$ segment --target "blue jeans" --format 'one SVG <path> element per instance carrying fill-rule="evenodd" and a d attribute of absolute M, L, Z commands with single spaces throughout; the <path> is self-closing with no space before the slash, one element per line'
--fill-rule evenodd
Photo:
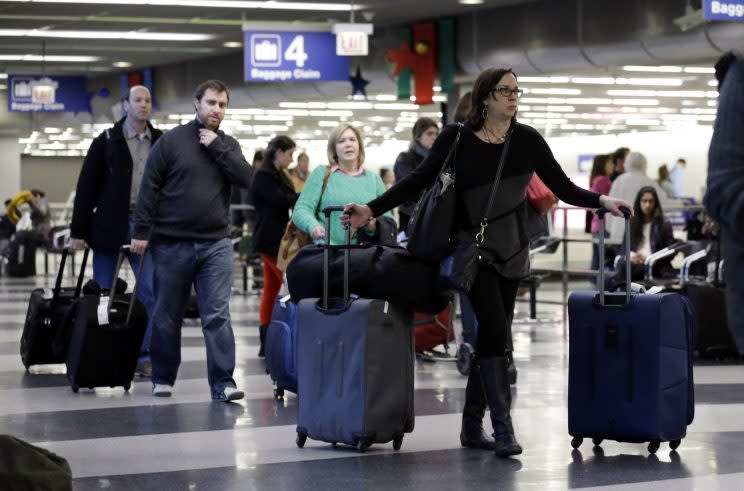
<path fill-rule="evenodd" d="M 150 351 L 152 366 L 152 383 L 174 385 L 180 363 L 181 328 L 185 309 L 191 293 L 191 285 L 195 287 L 207 353 L 208 380 L 213 396 L 228 386 L 237 386 L 232 376 L 235 368 L 235 344 L 229 312 L 229 301 L 231 289 L 233 262 L 233 247 L 229 237 L 215 241 L 182 241 L 156 240 L 150 241 L 149 248 L 153 260 L 155 304 L 153 316 L 153 329 Z"/>
<path fill-rule="evenodd" d="M 152 329 L 152 316 L 155 303 L 153 289 L 153 268 L 151 255 L 149 252 L 145 254 L 145 259 L 139 281 L 137 292 L 137 297 L 143 304 L 148 315 L 148 323 L 140 350 L 140 361 L 148 358 Z M 94 251 L 93 260 L 93 278 L 101 288 L 110 289 L 117 260 L 117 254 L 112 255 Z M 129 254 L 129 261 L 132 269 L 136 276 L 139 266 L 140 256 L 135 254 Z M 130 237 L 132 228 L 133 221 L 130 216 Z"/>

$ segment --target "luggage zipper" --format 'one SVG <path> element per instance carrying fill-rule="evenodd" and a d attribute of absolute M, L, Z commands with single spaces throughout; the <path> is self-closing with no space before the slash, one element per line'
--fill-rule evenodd
<path fill-rule="evenodd" d="M 343 341 L 338 341 L 338 362 L 337 395 L 341 399 L 343 392 L 344 370 L 344 345 Z"/>
<path fill-rule="evenodd" d="M 320 399 L 322 394 L 323 380 L 323 339 L 318 339 L 316 344 L 317 350 L 317 358 L 318 362 L 317 371 L 318 376 L 317 378 L 318 382 L 317 389 L 317 398 Z"/>

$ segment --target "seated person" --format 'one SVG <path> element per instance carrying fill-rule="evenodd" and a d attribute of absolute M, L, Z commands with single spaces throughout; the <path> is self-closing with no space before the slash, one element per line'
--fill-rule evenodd
<path fill-rule="evenodd" d="M 672 227 L 669 221 L 665 219 L 656 188 L 647 186 L 640 189 L 634 203 L 634 216 L 630 218 L 631 281 L 640 281 L 644 279 L 645 273 L 644 263 L 647 257 L 656 252 L 675 243 Z M 671 258 L 666 258 L 656 263 L 654 273 L 658 277 L 670 277 L 675 274 L 671 266 Z M 625 263 L 621 260 L 618 266 L 611 286 L 617 285 L 624 281 Z"/>

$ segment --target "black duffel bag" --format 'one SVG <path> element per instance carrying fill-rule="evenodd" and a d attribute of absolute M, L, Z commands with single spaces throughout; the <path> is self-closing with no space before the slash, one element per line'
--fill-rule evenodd
<path fill-rule="evenodd" d="M 448 294 L 437 289 L 436 284 L 439 265 L 412 256 L 404 248 L 384 246 L 350 246 L 349 284 L 351 293 L 363 298 L 382 299 L 417 312 L 438 314 L 447 306 L 449 299 Z M 324 247 L 313 245 L 304 247 L 290 264 L 286 271 L 289 290 L 293 301 L 298 302 L 303 299 L 321 297 L 323 285 L 323 257 Z M 329 297 L 339 297 L 343 296 L 343 270 L 344 250 L 343 246 L 332 246 L 329 252 Z"/>

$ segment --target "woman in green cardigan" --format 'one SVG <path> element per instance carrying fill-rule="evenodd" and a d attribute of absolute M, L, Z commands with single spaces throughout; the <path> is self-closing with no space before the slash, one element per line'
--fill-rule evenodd
<path fill-rule="evenodd" d="M 322 211 L 327 206 L 343 205 L 349 202 L 374 199 L 385 192 L 385 187 L 378 173 L 365 170 L 363 166 L 365 155 L 362 136 L 359 130 L 350 124 L 342 124 L 333 130 L 329 137 L 327 150 L 330 172 L 325 190 L 322 185 L 328 169 L 324 166 L 317 167 L 309 176 L 295 206 L 292 219 L 297 227 L 310 235 L 317 242 L 325 241 L 326 233 Z M 371 237 L 375 234 L 377 225 L 376 220 L 371 220 L 361 231 L 353 230 L 352 242 L 357 243 L 358 233 L 364 233 Z M 340 226 L 331 227 L 330 240 L 332 245 L 340 245 L 344 243 L 344 231 Z M 339 212 L 332 214 L 332 224 L 338 224 Z"/>

